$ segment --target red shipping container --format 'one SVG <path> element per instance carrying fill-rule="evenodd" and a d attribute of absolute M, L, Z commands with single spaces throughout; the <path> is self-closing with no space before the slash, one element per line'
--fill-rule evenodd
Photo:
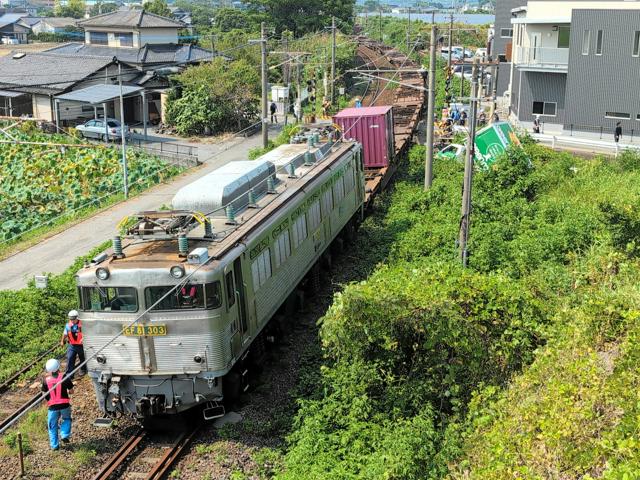
<path fill-rule="evenodd" d="M 363 151 L 364 167 L 386 167 L 392 159 L 395 152 L 393 126 L 393 115 L 391 106 L 348 108 L 337 113 L 332 119 L 342 130 L 343 139 L 355 139 L 363 145 Z"/>

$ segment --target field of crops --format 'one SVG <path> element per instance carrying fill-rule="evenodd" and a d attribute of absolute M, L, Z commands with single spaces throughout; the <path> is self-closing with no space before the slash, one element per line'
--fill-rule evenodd
<path fill-rule="evenodd" d="M 0 197 L 0 241 L 7 240 L 59 216 L 69 214 L 77 209 L 99 205 L 102 199 L 123 191 L 122 169 L 118 149 L 97 145 L 86 147 L 63 147 L 48 145 L 37 145 L 2 143 L 0 147 Z M 167 165 L 156 157 L 137 151 L 129 150 L 127 155 L 129 172 L 129 182 L 133 189 L 145 189 L 180 172 L 180 168 Z M 50 135 L 39 132 L 32 123 L 24 123 L 10 131 L 11 135 L 19 141 L 70 144 L 81 144 L 80 140 L 64 135 Z"/>

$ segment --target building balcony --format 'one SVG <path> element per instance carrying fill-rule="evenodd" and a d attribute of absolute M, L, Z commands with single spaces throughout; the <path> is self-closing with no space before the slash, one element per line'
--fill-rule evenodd
<path fill-rule="evenodd" d="M 514 47 L 514 65 L 521 70 L 532 71 L 567 72 L 568 68 L 569 48 L 531 47 Z"/>

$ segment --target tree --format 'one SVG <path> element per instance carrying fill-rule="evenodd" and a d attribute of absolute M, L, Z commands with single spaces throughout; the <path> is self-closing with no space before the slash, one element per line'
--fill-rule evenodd
<path fill-rule="evenodd" d="M 355 0 L 249 0 L 250 11 L 265 13 L 268 18 L 268 23 L 275 26 L 277 33 L 288 29 L 298 36 L 317 31 L 331 24 L 331 17 L 335 16 L 338 21 L 338 27 L 343 28 L 353 26 L 353 15 Z"/>
<path fill-rule="evenodd" d="M 54 15 L 57 17 L 70 17 L 79 19 L 84 17 L 87 9 L 86 4 L 84 0 L 69 0 L 65 6 L 61 4 L 60 0 L 56 0 L 54 8 Z"/>
<path fill-rule="evenodd" d="M 224 131 L 239 130 L 253 122 L 258 112 L 258 98 L 260 90 L 260 77 L 254 65 L 243 59 L 230 62 L 218 56 L 211 62 L 189 68 L 172 80 L 180 86 L 181 95 L 170 96 L 167 106 L 167 121 L 176 128 L 177 132 L 182 135 L 191 135 L 200 134 L 210 131 L 214 133 Z"/>
<path fill-rule="evenodd" d="M 166 17 L 171 17 L 171 12 L 167 4 L 166 0 L 151 0 L 143 4 L 143 7 L 146 12 Z"/>

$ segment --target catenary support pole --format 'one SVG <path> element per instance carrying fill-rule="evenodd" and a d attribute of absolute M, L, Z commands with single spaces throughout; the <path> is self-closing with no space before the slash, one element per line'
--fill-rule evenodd
<path fill-rule="evenodd" d="M 450 16 L 449 32 L 448 43 L 448 60 L 447 65 L 450 69 L 452 62 L 452 46 L 453 24 L 453 13 L 451 13 Z"/>
<path fill-rule="evenodd" d="M 427 115 L 426 148 L 425 180 L 424 187 L 426 191 L 431 187 L 433 178 L 434 137 L 434 113 L 435 91 L 436 61 L 436 49 L 437 27 L 433 22 L 431 25 L 430 50 L 430 59 L 428 79 L 428 96 Z"/>
<path fill-rule="evenodd" d="M 126 142 L 125 127 L 124 104 L 122 82 L 121 62 L 118 62 L 119 95 L 120 105 L 121 150 L 122 154 L 123 181 L 124 185 L 124 195 L 125 199 L 128 198 L 129 191 L 128 180 L 128 170 L 126 154 Z"/>
<path fill-rule="evenodd" d="M 469 137 L 467 143 L 464 175 L 463 192 L 459 238 L 460 255 L 463 266 L 466 267 L 468 259 L 468 251 L 467 247 L 470 227 L 472 184 L 475 148 L 476 120 L 476 116 L 478 100 L 478 59 L 474 57 L 472 72 L 471 103 L 471 109 L 469 123 Z"/>
<path fill-rule="evenodd" d="M 331 28 L 332 32 L 332 39 L 331 62 L 331 76 L 330 97 L 330 101 L 333 106 L 335 95 L 335 75 L 336 53 L 336 34 L 335 17 L 332 17 L 332 24 Z"/>
<path fill-rule="evenodd" d="M 380 4 L 379 5 L 379 37 L 380 42 L 383 42 L 383 38 L 382 21 L 382 10 Z"/>
<path fill-rule="evenodd" d="M 267 77 L 267 44 L 265 28 L 265 23 L 261 22 L 261 67 L 262 99 L 262 138 L 263 148 L 268 147 L 268 127 L 267 90 L 268 86 Z"/>
<path fill-rule="evenodd" d="M 408 18 L 406 36 L 406 43 L 407 53 L 411 52 L 410 38 L 411 20 L 411 9 L 412 8 L 408 7 Z"/>
<path fill-rule="evenodd" d="M 288 123 L 289 96 L 290 80 L 289 74 L 290 70 L 290 57 L 288 53 L 288 39 L 285 34 L 282 38 L 283 49 L 285 52 L 285 60 L 283 64 L 283 76 L 284 84 L 287 89 L 287 94 L 284 98 L 283 106 L 284 120 L 285 127 Z"/>

